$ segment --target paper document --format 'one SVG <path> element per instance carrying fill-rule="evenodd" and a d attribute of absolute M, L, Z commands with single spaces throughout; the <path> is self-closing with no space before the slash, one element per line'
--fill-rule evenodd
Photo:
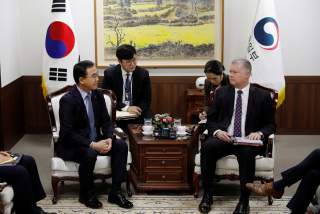
<path fill-rule="evenodd" d="M 117 109 L 116 114 L 116 120 L 126 120 L 133 119 L 137 118 L 137 115 L 135 114 L 124 111 L 118 111 Z"/>
<path fill-rule="evenodd" d="M 251 140 L 245 137 L 236 137 L 232 138 L 234 144 L 237 145 L 242 145 L 257 146 L 261 146 L 263 145 L 263 141 L 261 140 Z"/>

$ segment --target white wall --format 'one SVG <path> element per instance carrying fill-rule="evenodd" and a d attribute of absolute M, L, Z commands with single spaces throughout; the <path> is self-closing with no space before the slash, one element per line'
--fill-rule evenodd
<path fill-rule="evenodd" d="M 320 5 L 320 0 L 308 0 L 304 1 L 296 0 L 275 0 L 276 10 L 279 21 L 284 68 L 285 75 L 320 75 L 320 60 L 318 60 L 320 44 L 320 24 L 319 26 L 320 15 L 319 11 Z M 225 50 L 224 62 L 227 66 L 232 59 L 245 56 L 245 53 L 248 37 L 255 14 L 258 0 L 243 0 L 239 1 L 235 0 L 225 0 Z"/>
<path fill-rule="evenodd" d="M 21 76 L 21 62 L 19 57 L 19 53 L 21 42 L 20 16 L 20 12 L 19 7 L 20 7 L 19 0 L 2 0 L 0 10 L 0 25 L 1 29 L 0 34 L 0 51 L 1 73 L 1 86 L 3 87 Z"/>
<path fill-rule="evenodd" d="M 317 12 L 320 7 L 320 0 L 275 0 L 277 12 L 279 20 L 285 73 L 287 75 L 320 75 L 320 62 L 317 58 L 320 45 L 320 25 L 317 23 L 320 18 L 320 13 Z M 51 3 L 51 0 L 19 0 L 21 12 L 20 24 L 21 38 L 22 46 L 18 49 L 21 60 L 22 75 L 41 75 L 43 47 Z M 225 16 L 224 63 L 228 66 L 232 59 L 245 56 L 248 37 L 254 17 L 256 7 L 258 0 L 225 0 Z M 76 28 L 76 32 L 79 40 L 79 46 L 81 58 L 94 60 L 95 55 L 94 46 L 94 17 L 93 0 L 69 0 L 71 7 Z M 150 69 L 152 75 L 202 75 L 202 69 Z M 19 15 L 11 6 L 6 13 L 6 20 L 14 15 Z M 16 46 L 15 42 L 7 43 L 8 49 L 14 49 Z M 5 25 L 12 22 L 17 20 L 5 21 Z M 11 39 L 18 39 L 17 35 Z M 2 74 L 4 70 L 4 65 L 2 65 Z M 5 2 L 12 2 L 9 0 L 5 0 Z M 7 78 L 6 79 L 11 80 L 14 78 Z"/>

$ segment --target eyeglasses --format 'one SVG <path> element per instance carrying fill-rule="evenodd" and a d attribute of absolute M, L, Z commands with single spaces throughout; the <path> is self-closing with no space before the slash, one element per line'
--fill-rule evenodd
<path fill-rule="evenodd" d="M 90 75 L 88 75 L 85 77 L 92 78 L 94 79 L 99 77 L 98 73 L 94 73 Z"/>

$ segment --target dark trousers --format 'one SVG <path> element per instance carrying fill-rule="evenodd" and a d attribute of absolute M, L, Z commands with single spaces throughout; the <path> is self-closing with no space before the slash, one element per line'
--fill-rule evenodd
<path fill-rule="evenodd" d="M 239 173 L 241 190 L 240 199 L 246 200 L 249 198 L 250 192 L 246 189 L 245 184 L 251 182 L 253 182 L 255 173 L 255 159 L 256 155 L 260 154 L 263 148 L 259 147 L 233 145 L 229 143 L 224 142 L 214 137 L 210 137 L 202 144 L 201 151 L 201 171 L 202 183 L 204 190 L 204 192 L 213 195 L 213 187 L 214 175 L 216 168 L 216 162 L 221 158 L 231 154 L 236 155 L 239 165 Z"/>
<path fill-rule="evenodd" d="M 0 180 L 7 183 L 12 186 L 14 192 L 14 196 L 13 201 L 16 214 L 32 214 L 36 213 L 36 202 L 46 197 L 46 195 L 42 186 L 38 172 L 36 163 L 32 156 L 24 155 L 23 156 L 17 165 L 13 166 L 0 166 Z"/>
<path fill-rule="evenodd" d="M 99 154 L 94 150 L 90 148 L 79 148 L 75 153 L 74 160 L 80 164 L 79 169 L 80 191 L 80 195 L 79 193 L 80 198 L 88 198 L 94 195 L 94 173 L 93 173 L 97 157 Z M 112 149 L 105 155 L 111 156 L 112 181 L 112 190 L 116 190 L 120 189 L 121 183 L 126 180 L 127 176 L 127 169 L 126 171 L 128 148 L 126 142 L 122 140 L 114 140 L 112 143 Z"/>
<path fill-rule="evenodd" d="M 320 183 L 320 149 L 317 149 L 312 152 L 301 162 L 297 165 L 281 173 L 283 178 L 284 183 L 289 186 L 301 180 L 301 181 L 296 192 L 288 204 L 288 208 L 292 210 L 293 213 L 303 213 L 305 212 L 315 193 L 317 188 Z"/>

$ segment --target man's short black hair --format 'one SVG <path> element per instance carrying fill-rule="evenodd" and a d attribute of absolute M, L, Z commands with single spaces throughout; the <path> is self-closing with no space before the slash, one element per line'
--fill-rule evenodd
<path fill-rule="evenodd" d="M 136 49 L 131 45 L 127 44 L 123 44 L 118 47 L 116 51 L 116 55 L 118 59 L 118 60 L 122 61 L 120 60 L 126 59 L 124 60 L 129 60 L 133 58 L 136 53 Z"/>
<path fill-rule="evenodd" d="M 85 78 L 87 75 L 87 69 L 93 67 L 94 65 L 94 63 L 92 61 L 88 60 L 83 60 L 85 61 L 81 61 L 74 65 L 73 72 L 73 76 L 76 83 L 77 85 L 79 82 L 80 77 L 81 77 Z"/>
<path fill-rule="evenodd" d="M 205 73 L 212 73 L 216 75 L 221 75 L 225 69 L 223 65 L 220 61 L 216 60 L 212 60 L 208 61 L 205 65 L 204 70 Z"/>

